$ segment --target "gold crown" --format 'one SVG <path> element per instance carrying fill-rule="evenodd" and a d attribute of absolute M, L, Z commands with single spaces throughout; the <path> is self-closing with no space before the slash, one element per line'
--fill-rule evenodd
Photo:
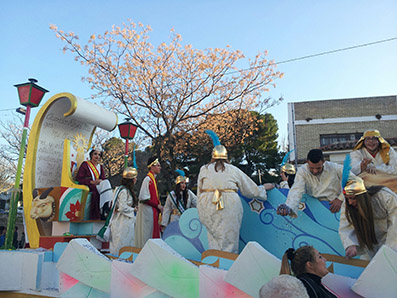
<path fill-rule="evenodd" d="M 218 145 L 214 147 L 212 153 L 212 158 L 215 159 L 228 159 L 228 156 L 226 148 L 222 145 Z"/>
<path fill-rule="evenodd" d="M 296 171 L 295 166 L 289 163 L 287 163 L 282 166 L 281 167 L 281 171 L 286 173 L 290 175 L 296 174 Z"/>
<path fill-rule="evenodd" d="M 126 179 L 133 179 L 137 177 L 138 173 L 137 169 L 136 169 L 132 167 L 127 167 L 123 172 L 122 177 Z"/>
<path fill-rule="evenodd" d="M 359 195 L 364 193 L 367 192 L 366 187 L 365 189 L 364 181 L 359 177 L 355 177 L 350 179 L 349 179 L 345 186 L 343 190 L 343 193 L 346 195 Z"/>
<path fill-rule="evenodd" d="M 154 161 L 147 166 L 149 170 L 152 166 L 153 166 L 158 164 L 159 162 L 158 158 L 157 157 Z"/>
<path fill-rule="evenodd" d="M 182 182 L 186 182 L 186 177 L 184 176 L 177 176 L 175 180 L 175 184 L 178 184 Z"/>

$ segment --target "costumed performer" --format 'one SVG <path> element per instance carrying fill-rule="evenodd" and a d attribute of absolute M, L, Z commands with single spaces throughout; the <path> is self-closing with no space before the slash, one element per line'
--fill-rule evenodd
<path fill-rule="evenodd" d="M 249 198 L 254 198 L 263 200 L 267 199 L 266 189 L 271 189 L 275 185 L 268 183 L 258 187 L 244 172 L 229 163 L 226 148 L 220 144 L 218 136 L 212 130 L 206 130 L 206 133 L 210 135 L 213 141 L 214 145 L 211 162 L 201 167 L 198 179 L 198 203 L 197 207 L 201 223 L 207 228 L 209 248 L 235 253 L 238 253 L 239 235 L 243 213 L 243 208 L 240 197 L 237 193 L 238 189 L 245 196 Z"/>
<path fill-rule="evenodd" d="M 280 274 L 291 274 L 291 268 L 293 274 L 303 283 L 310 298 L 316 298 L 320 297 L 327 298 L 336 298 L 338 297 L 321 283 L 321 279 L 329 273 L 326 264 L 326 260 L 316 249 L 311 246 L 303 246 L 295 250 L 292 248 L 288 249 L 284 254 L 282 260 Z"/>
<path fill-rule="evenodd" d="M 345 200 L 342 206 L 340 218 L 339 233 L 341 240 L 346 252 L 346 257 L 354 257 L 361 254 L 363 259 L 372 258 L 383 244 L 397 251 L 397 195 L 387 187 L 377 186 L 372 186 L 367 189 L 364 184 L 364 182 L 359 176 L 349 180 L 343 188 Z"/>
<path fill-rule="evenodd" d="M 292 164 L 287 162 L 290 154 L 294 149 L 290 151 L 284 156 L 284 157 L 281 164 L 280 171 L 280 175 L 282 179 L 280 183 L 280 188 L 289 189 L 291 188 L 293 184 L 295 179 L 296 171 L 295 166 Z"/>
<path fill-rule="evenodd" d="M 155 238 L 160 238 L 159 214 L 163 211 L 163 207 L 160 202 L 160 198 L 158 192 L 156 176 L 160 173 L 161 169 L 160 163 L 157 157 L 154 156 L 148 159 L 148 167 L 149 171 L 142 183 L 138 199 L 139 201 L 136 225 L 135 230 L 135 247 L 142 248 L 148 239 Z"/>
<path fill-rule="evenodd" d="M 385 139 L 381 137 L 379 130 L 367 130 L 359 140 L 350 154 L 352 162 L 352 172 L 357 175 L 363 178 L 366 186 L 379 185 L 387 186 L 395 192 L 397 192 L 397 155 L 395 151 Z"/>
<path fill-rule="evenodd" d="M 90 161 L 85 161 L 81 164 L 77 173 L 76 179 L 80 184 L 88 186 L 91 193 L 90 214 L 90 220 L 97 220 L 104 219 L 107 217 L 103 214 L 101 214 L 101 208 L 103 208 L 105 204 L 111 201 L 112 197 L 112 190 L 111 186 L 109 182 L 106 178 L 103 168 L 99 161 L 101 157 L 101 151 L 94 149 L 89 152 Z"/>
<path fill-rule="evenodd" d="M 133 188 L 136 182 L 138 173 L 135 163 L 133 167 L 128 167 L 123 171 L 122 176 L 121 184 L 117 189 L 116 187 L 114 198 L 112 202 L 112 212 L 108 215 L 111 216 L 109 227 L 111 229 L 109 246 L 111 254 L 118 256 L 121 248 L 127 246 L 133 246 L 134 244 L 135 226 L 136 218 L 135 214 L 137 210 L 137 199 Z"/>
<path fill-rule="evenodd" d="M 161 230 L 163 231 L 168 224 L 174 221 L 178 221 L 182 213 L 189 208 L 195 208 L 197 204 L 197 197 L 192 191 L 187 188 L 187 178 L 183 170 L 175 170 L 179 174 L 175 180 L 175 190 L 171 191 L 168 195 L 165 203 L 162 215 Z"/>
<path fill-rule="evenodd" d="M 284 204 L 280 204 L 277 209 L 277 214 L 284 216 L 290 215 L 292 217 L 297 217 L 299 203 L 305 193 L 318 199 L 329 201 L 331 213 L 337 213 L 340 209 L 344 198 L 341 189 L 341 183 L 343 167 L 342 165 L 332 162 L 325 161 L 322 151 L 319 149 L 311 149 L 307 156 L 307 163 L 298 168 L 293 186 L 289 191 L 286 202 Z M 354 175 L 350 171 L 350 175 Z"/>

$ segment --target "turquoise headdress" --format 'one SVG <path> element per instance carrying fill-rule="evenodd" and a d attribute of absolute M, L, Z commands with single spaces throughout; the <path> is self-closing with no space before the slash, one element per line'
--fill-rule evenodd
<path fill-rule="evenodd" d="M 175 180 L 175 184 L 178 184 L 182 182 L 186 182 L 185 172 L 182 170 L 178 169 L 174 171 L 177 173 L 178 173 L 178 175 Z"/>
<path fill-rule="evenodd" d="M 205 130 L 205 131 L 211 138 L 213 142 L 214 146 L 212 153 L 212 158 L 215 159 L 226 159 L 226 161 L 228 157 L 227 155 L 227 151 L 225 147 L 220 143 L 219 138 L 215 132 L 211 130 Z"/>

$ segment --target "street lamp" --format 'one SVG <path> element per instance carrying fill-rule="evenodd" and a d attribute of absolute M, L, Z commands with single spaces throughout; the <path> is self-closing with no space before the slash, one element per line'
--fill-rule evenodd
<path fill-rule="evenodd" d="M 124 122 L 118 125 L 119 130 L 121 138 L 125 139 L 126 141 L 125 152 L 124 163 L 124 167 L 125 169 L 128 165 L 128 152 L 129 140 L 131 140 L 134 138 L 137 128 L 138 127 L 130 122 L 129 121 L 130 118 L 126 118 L 126 122 Z"/>
<path fill-rule="evenodd" d="M 20 181 L 22 166 L 23 159 L 25 151 L 27 133 L 29 124 L 30 112 L 31 108 L 39 106 L 44 94 L 49 91 L 35 84 L 35 83 L 39 82 L 35 79 L 29 78 L 29 82 L 21 84 L 13 85 L 17 87 L 20 103 L 20 104 L 26 107 L 24 124 L 19 156 L 15 183 L 10 202 L 10 207 L 7 228 L 5 244 L 5 249 L 11 249 L 14 235 L 14 231 L 19 197 L 20 187 Z"/>

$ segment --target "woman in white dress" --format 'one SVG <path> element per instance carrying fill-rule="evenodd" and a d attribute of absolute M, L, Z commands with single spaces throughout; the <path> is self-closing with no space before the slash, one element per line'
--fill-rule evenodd
<path fill-rule="evenodd" d="M 212 152 L 212 159 L 210 163 L 201 167 L 198 179 L 198 204 L 197 206 L 200 220 L 206 228 L 208 232 L 208 243 L 210 249 L 215 249 L 234 253 L 238 253 L 239 235 L 243 213 L 243 208 L 240 197 L 237 193 L 238 189 L 245 197 L 260 199 L 263 200 L 267 199 L 266 189 L 270 189 L 274 187 L 273 183 L 258 186 L 242 171 L 228 162 L 226 148 L 220 144 L 219 140 L 216 134 L 212 131 L 205 131 L 211 136 L 215 146 Z"/>
<path fill-rule="evenodd" d="M 354 257 L 357 255 L 364 255 L 363 258 L 372 258 L 376 253 L 380 247 L 384 244 L 397 251 L 397 195 L 387 187 L 377 186 L 366 188 L 363 181 L 359 176 L 349 180 L 343 189 L 345 198 L 341 208 L 339 232 L 347 257 Z"/>
<path fill-rule="evenodd" d="M 109 227 L 111 229 L 110 244 L 110 253 L 117 256 L 118 256 L 120 248 L 127 246 L 133 246 L 134 238 L 137 206 L 136 208 L 137 200 L 133 188 L 136 182 L 136 178 L 138 174 L 136 168 L 128 167 L 123 172 L 121 184 L 117 189 L 116 187 L 114 198 L 112 202 L 112 212 Z"/>
<path fill-rule="evenodd" d="M 166 228 L 168 224 L 174 221 L 178 221 L 182 213 L 189 208 L 195 208 L 197 204 L 197 198 L 195 194 L 191 190 L 187 189 L 187 178 L 185 177 L 185 173 L 181 170 L 175 170 L 179 174 L 175 181 L 175 190 L 171 191 L 168 195 L 165 203 L 162 215 L 161 230 L 162 231 Z"/>

